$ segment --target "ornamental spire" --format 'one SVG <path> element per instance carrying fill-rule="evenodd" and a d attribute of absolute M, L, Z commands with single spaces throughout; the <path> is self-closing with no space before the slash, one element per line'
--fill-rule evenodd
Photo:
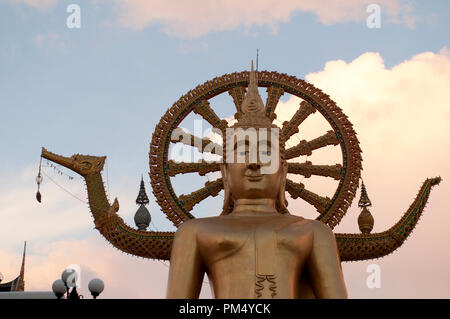
<path fill-rule="evenodd" d="M 149 202 L 149 200 L 145 190 L 145 186 L 144 183 L 143 178 L 141 175 L 141 180 L 139 193 L 137 198 L 136 200 L 136 204 L 140 204 L 147 205 Z"/>
<path fill-rule="evenodd" d="M 253 67 L 253 59 L 251 62 L 251 69 L 249 77 L 249 84 L 248 89 L 242 104 L 242 110 L 244 113 L 249 112 L 264 112 L 264 104 L 258 90 L 258 82 L 257 73 Z"/>
<path fill-rule="evenodd" d="M 360 230 L 363 234 L 369 234 L 373 228 L 374 223 L 374 219 L 370 211 L 366 208 L 372 205 L 367 193 L 366 188 L 362 180 L 361 192 L 361 196 L 358 205 L 362 210 L 359 216 L 358 217 L 358 223 Z"/>
<path fill-rule="evenodd" d="M 144 183 L 143 178 L 141 175 L 141 180 L 139 193 L 135 204 L 140 205 L 134 217 L 135 223 L 138 228 L 138 230 L 143 231 L 147 229 L 150 224 L 151 220 L 151 216 L 148 210 L 145 206 L 149 203 L 149 200 L 145 190 L 145 186 Z"/>
<path fill-rule="evenodd" d="M 361 192 L 361 196 L 359 201 L 358 206 L 362 208 L 363 207 L 368 207 L 372 205 L 367 193 L 367 191 L 364 183 L 362 180 Z"/>
<path fill-rule="evenodd" d="M 253 59 L 251 62 L 251 70 L 249 76 L 249 83 L 248 88 L 241 106 L 241 114 L 240 112 L 237 119 L 238 121 L 233 127 L 240 127 L 246 129 L 251 127 L 256 128 L 268 128 L 272 127 L 272 122 L 266 113 L 264 104 L 258 90 L 258 82 L 257 71 L 254 70 L 253 65 Z"/>

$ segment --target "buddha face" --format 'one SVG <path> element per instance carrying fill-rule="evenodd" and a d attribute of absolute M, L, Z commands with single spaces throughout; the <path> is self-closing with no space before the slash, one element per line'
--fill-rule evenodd
<path fill-rule="evenodd" d="M 233 200 L 242 199 L 276 199 L 280 191 L 280 187 L 286 175 L 287 162 L 281 160 L 278 148 L 276 154 L 271 154 L 271 149 L 270 141 L 258 141 L 256 147 L 246 140 L 244 145 L 235 144 L 234 151 L 235 158 L 242 159 L 231 163 L 224 164 L 222 168 L 222 174 L 231 196 Z M 276 161 L 281 164 L 277 166 L 277 170 L 268 170 L 267 168 L 272 165 L 272 160 L 267 160 L 275 156 Z M 252 148 L 254 151 L 252 154 Z"/>

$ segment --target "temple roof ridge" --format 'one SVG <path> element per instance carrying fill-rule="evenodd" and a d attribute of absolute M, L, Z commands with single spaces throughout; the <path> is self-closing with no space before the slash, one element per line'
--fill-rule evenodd
<path fill-rule="evenodd" d="M 24 287 L 25 283 L 24 282 L 25 270 L 25 266 L 26 246 L 26 242 L 25 240 L 20 272 L 18 276 L 13 280 L 4 284 L 0 283 L 0 291 L 24 291 Z"/>

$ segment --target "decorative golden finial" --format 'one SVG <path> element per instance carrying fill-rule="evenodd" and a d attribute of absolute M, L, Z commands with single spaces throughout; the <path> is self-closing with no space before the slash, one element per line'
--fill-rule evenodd
<path fill-rule="evenodd" d="M 247 112 L 264 112 L 264 104 L 262 99 L 258 91 L 258 84 L 257 73 L 254 69 L 253 64 L 253 59 L 251 62 L 251 69 L 249 77 L 249 84 L 248 89 L 246 95 L 242 104 L 242 112 L 246 113 Z"/>
<path fill-rule="evenodd" d="M 361 196 L 359 201 L 358 206 L 362 208 L 365 207 L 369 207 L 372 205 L 367 193 L 367 191 L 364 183 L 362 180 L 361 192 Z"/>
<path fill-rule="evenodd" d="M 362 208 L 362 210 L 358 218 L 358 223 L 360 231 L 364 234 L 369 234 L 373 228 L 374 223 L 374 219 L 367 207 L 369 207 L 372 205 L 367 193 L 367 191 L 363 181 L 362 180 L 361 192 L 361 196 L 359 201 L 358 206 Z"/>
<path fill-rule="evenodd" d="M 250 127 L 257 128 L 272 128 L 272 123 L 270 119 L 266 114 L 264 104 L 262 99 L 258 91 L 258 84 L 257 71 L 254 70 L 253 65 L 253 59 L 251 62 L 251 70 L 249 76 L 249 83 L 246 95 L 242 103 L 242 111 L 239 116 L 238 121 L 233 127 L 250 128 Z"/>
<path fill-rule="evenodd" d="M 148 210 L 145 206 L 149 203 L 149 200 L 145 190 L 145 184 L 144 186 L 143 176 L 141 176 L 141 180 L 139 193 L 135 204 L 140 205 L 134 217 L 135 222 L 137 227 L 138 227 L 138 230 L 145 231 L 148 227 L 150 224 L 151 220 L 151 216 Z"/>

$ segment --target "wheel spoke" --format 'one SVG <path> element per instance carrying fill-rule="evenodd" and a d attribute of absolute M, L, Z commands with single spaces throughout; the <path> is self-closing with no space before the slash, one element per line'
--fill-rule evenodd
<path fill-rule="evenodd" d="M 206 182 L 204 187 L 187 195 L 183 195 L 179 196 L 179 198 L 182 204 L 187 211 L 191 211 L 195 205 L 199 203 L 203 200 L 210 196 L 216 197 L 223 188 L 223 182 L 222 178 L 221 178 L 211 182 Z"/>
<path fill-rule="evenodd" d="M 336 180 L 339 180 L 341 177 L 342 169 L 342 165 L 338 164 L 332 165 L 313 165 L 309 160 L 304 163 L 288 163 L 288 173 L 297 174 L 303 175 L 304 177 L 308 178 L 312 175 L 315 175 L 327 177 L 332 177 Z"/>
<path fill-rule="evenodd" d="M 176 143 L 180 142 L 187 145 L 197 148 L 200 152 L 205 153 L 209 153 L 218 155 L 222 155 L 223 151 L 222 146 L 218 144 L 213 142 L 207 138 L 200 138 L 189 133 L 185 132 L 180 128 L 177 128 L 178 132 L 176 134 L 172 134 L 171 141 L 172 143 Z"/>
<path fill-rule="evenodd" d="M 334 131 L 330 130 L 325 134 L 317 138 L 310 141 L 303 140 L 297 145 L 286 150 L 285 157 L 287 159 L 291 159 L 303 155 L 311 155 L 313 150 L 324 147 L 330 145 L 339 145 L 339 140 L 338 140 Z"/>
<path fill-rule="evenodd" d="M 205 100 L 201 100 L 194 108 L 193 112 L 200 115 L 208 122 L 214 127 L 217 128 L 222 131 L 223 136 L 224 135 L 227 127 L 228 127 L 227 122 L 226 120 L 221 120 L 210 106 L 210 105 L 209 101 Z"/>
<path fill-rule="evenodd" d="M 194 163 L 180 162 L 176 162 L 170 159 L 168 165 L 169 176 L 174 176 L 178 174 L 181 174 L 197 172 L 202 176 L 203 176 L 207 173 L 218 171 L 220 170 L 220 163 L 214 162 L 209 163 L 205 161 Z"/>
<path fill-rule="evenodd" d="M 319 213 L 322 214 L 330 203 L 332 201 L 327 197 L 323 197 L 312 192 L 304 188 L 304 184 L 300 183 L 297 183 L 287 178 L 286 183 L 286 191 L 288 191 L 290 195 L 294 199 L 299 197 L 301 198 L 316 208 Z"/>
<path fill-rule="evenodd" d="M 272 122 L 276 117 L 275 110 L 279 101 L 280 97 L 284 94 L 284 89 L 273 86 L 271 86 L 267 88 L 267 94 L 268 94 L 266 102 L 265 110 L 269 117 Z"/>
<path fill-rule="evenodd" d="M 288 141 L 291 136 L 299 132 L 298 126 L 310 115 L 316 112 L 316 109 L 312 105 L 305 101 L 300 102 L 300 107 L 288 123 L 288 121 L 284 121 L 281 131 L 280 138 L 282 142 Z"/>
<path fill-rule="evenodd" d="M 229 90 L 228 93 L 232 96 L 237 112 L 238 116 L 241 112 L 241 106 L 245 96 L 246 92 L 246 88 L 242 86 L 238 86 Z"/>

